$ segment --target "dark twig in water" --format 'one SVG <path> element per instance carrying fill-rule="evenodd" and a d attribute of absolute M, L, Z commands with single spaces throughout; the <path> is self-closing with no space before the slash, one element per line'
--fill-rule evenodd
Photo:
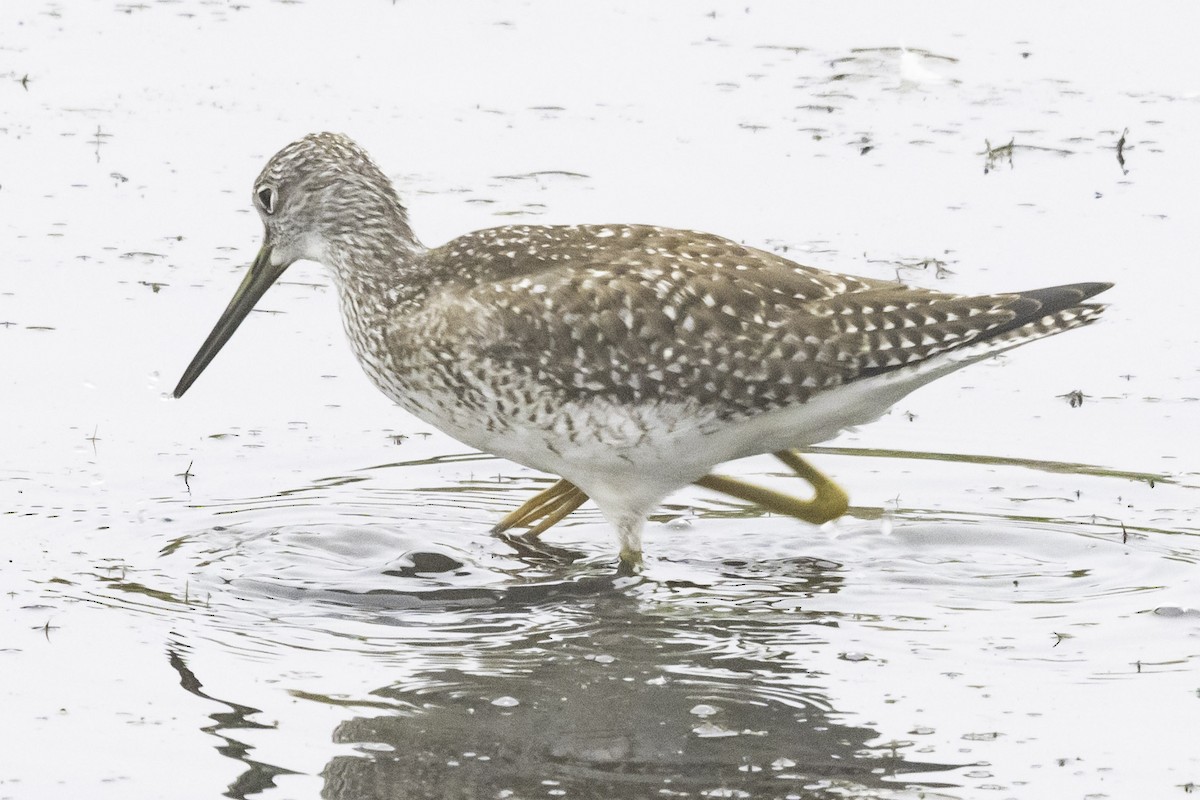
<path fill-rule="evenodd" d="M 905 282 L 901 276 L 901 270 L 927 270 L 932 266 L 935 278 L 940 280 L 956 273 L 948 268 L 948 262 L 938 258 L 928 257 L 924 258 L 914 258 L 890 260 L 886 259 L 867 259 L 868 264 L 880 264 L 892 267 L 895 273 L 897 283 L 903 285 Z"/>
<path fill-rule="evenodd" d="M 188 465 L 182 473 L 178 473 L 174 476 L 184 478 L 185 485 L 190 495 L 190 485 L 189 481 L 190 477 L 194 477 L 194 474 L 190 470 L 195 460 L 190 460 Z"/>
<path fill-rule="evenodd" d="M 942 280 L 955 273 L 947 267 L 947 262 L 936 258 L 926 258 L 919 261 L 907 263 L 902 261 L 896 263 L 896 276 L 897 282 L 903 282 L 900 277 L 900 269 L 917 269 L 926 270 L 933 266 L 935 279 Z"/>

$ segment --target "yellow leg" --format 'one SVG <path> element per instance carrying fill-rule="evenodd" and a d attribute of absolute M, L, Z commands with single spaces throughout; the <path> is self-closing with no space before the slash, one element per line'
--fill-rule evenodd
<path fill-rule="evenodd" d="M 815 495 L 811 500 L 804 500 L 725 476 L 709 474 L 696 481 L 696 485 L 756 504 L 773 512 L 795 517 L 813 524 L 822 524 L 843 515 L 848 508 L 848 496 L 839 486 L 809 464 L 795 450 L 782 450 L 773 454 L 814 487 Z M 531 526 L 525 537 L 536 538 L 581 506 L 588 498 L 584 492 L 564 478 L 531 498 L 505 517 L 492 529 L 492 533 L 501 533 L 515 527 Z"/>
<path fill-rule="evenodd" d="M 492 533 L 501 533 L 515 527 L 527 525 L 535 526 L 526 535 L 536 537 L 570 514 L 587 500 L 587 495 L 570 482 L 560 478 L 555 484 L 539 493 L 508 514 L 492 529 Z M 537 520 L 541 522 L 534 525 Z"/>
<path fill-rule="evenodd" d="M 807 504 L 811 510 L 811 517 L 799 517 L 819 525 L 844 515 L 849 508 L 849 498 L 846 492 L 838 485 L 803 459 L 797 450 L 782 450 L 773 454 L 814 488 L 815 495 Z"/>
<path fill-rule="evenodd" d="M 725 476 L 710 474 L 696 481 L 696 485 L 741 499 L 760 506 L 772 512 L 794 517 L 813 524 L 822 524 L 843 515 L 848 507 L 848 497 L 842 489 L 806 462 L 794 451 L 779 451 L 775 455 L 814 487 L 815 495 L 811 500 L 804 500 Z"/>
<path fill-rule="evenodd" d="M 531 538 L 536 538 L 577 509 L 590 498 L 577 487 L 568 483 L 572 490 L 560 496 L 554 509 L 546 513 L 542 521 L 532 527 L 524 536 Z"/>

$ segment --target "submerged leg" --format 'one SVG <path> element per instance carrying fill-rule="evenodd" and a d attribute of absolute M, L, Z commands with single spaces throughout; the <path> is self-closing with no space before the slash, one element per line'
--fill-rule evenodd
<path fill-rule="evenodd" d="M 572 483 L 560 478 L 556 483 L 540 492 L 503 518 L 491 531 L 525 555 L 549 553 L 556 556 L 561 552 L 569 553 L 573 558 L 566 559 L 567 564 L 580 554 L 547 547 L 538 538 L 543 532 L 559 522 L 588 500 L 588 495 Z M 642 565 L 642 549 L 641 534 L 646 515 L 636 514 L 609 519 L 619 533 L 620 553 L 619 574 L 627 576 L 639 572 Z M 532 525 L 531 530 L 520 536 L 512 536 L 504 532 L 521 525 Z"/>
<path fill-rule="evenodd" d="M 625 516 L 615 521 L 620 543 L 618 574 L 622 576 L 630 576 L 639 573 L 643 565 L 642 546 L 642 529 L 645 523 L 645 514 Z"/>

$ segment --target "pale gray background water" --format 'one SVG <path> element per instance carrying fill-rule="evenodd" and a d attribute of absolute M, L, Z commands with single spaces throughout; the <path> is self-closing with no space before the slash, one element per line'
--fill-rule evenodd
<path fill-rule="evenodd" d="M 249 2 L 52 3 L 4 0 L 0 19 L 0 798 L 417 797 L 1175 797 L 1199 783 L 1200 339 L 1196 331 L 1200 8 L 1192 4 L 603 3 Z M 1117 280 L 1104 322 L 953 375 L 907 399 L 892 415 L 812 456 L 851 492 L 853 513 L 827 531 L 753 513 L 693 489 L 678 494 L 648 528 L 645 580 L 613 585 L 614 539 L 595 511 L 585 507 L 546 538 L 581 555 L 573 564 L 524 562 L 486 534 L 492 522 L 544 484 L 544 476 L 471 452 L 390 406 L 362 377 L 340 333 L 335 300 L 319 267 L 297 264 L 182 402 L 163 399 L 237 284 L 260 239 L 249 188 L 266 157 L 294 138 L 324 128 L 355 136 L 397 182 L 420 236 L 430 245 L 479 227 L 515 222 L 633 221 L 706 229 L 827 268 L 971 293 L 1087 280 Z M 750 459 L 727 471 L 795 491 L 770 459 Z M 984 140 L 1018 148 L 988 164 Z M 1127 127 L 1124 170 L 1115 148 Z"/>

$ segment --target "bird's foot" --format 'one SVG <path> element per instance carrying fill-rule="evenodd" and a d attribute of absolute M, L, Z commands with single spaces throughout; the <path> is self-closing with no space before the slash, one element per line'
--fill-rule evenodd
<path fill-rule="evenodd" d="M 806 503 L 811 509 L 812 518 L 807 520 L 816 524 L 822 524 L 844 515 L 849 507 L 849 498 L 845 490 L 802 458 L 798 450 L 782 450 L 773 454 L 796 472 L 797 476 L 808 482 L 814 489 L 814 497 Z"/>
<path fill-rule="evenodd" d="M 622 548 L 619 559 L 617 574 L 620 577 L 631 577 L 639 575 L 643 568 L 643 558 L 641 550 L 635 550 L 627 548 Z"/>
<path fill-rule="evenodd" d="M 530 530 L 522 538 L 535 539 L 551 527 L 563 519 L 587 501 L 587 495 L 572 483 L 564 479 L 560 479 L 554 484 L 528 500 L 512 512 L 507 515 L 491 530 L 497 535 L 518 526 L 531 526 Z"/>

